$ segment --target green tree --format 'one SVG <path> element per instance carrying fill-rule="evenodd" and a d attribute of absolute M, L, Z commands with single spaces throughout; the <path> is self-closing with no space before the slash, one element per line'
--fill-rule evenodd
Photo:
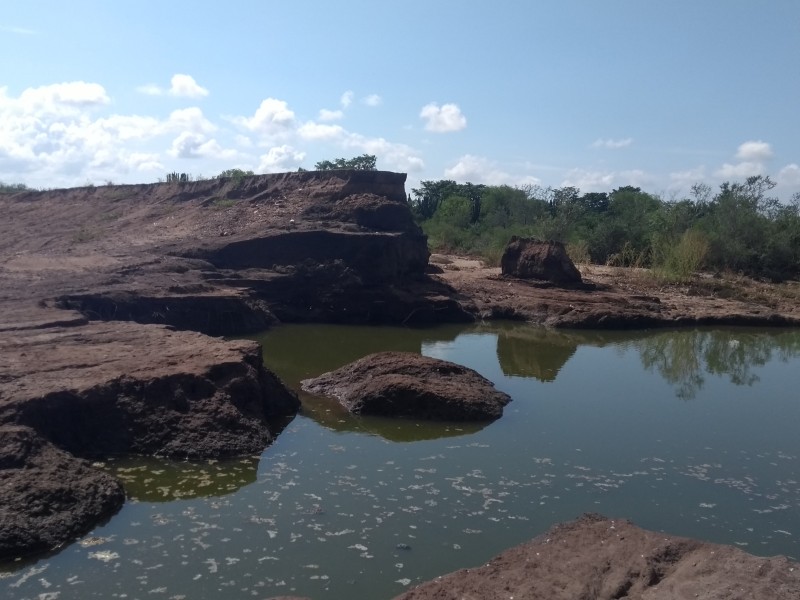
<path fill-rule="evenodd" d="M 192 176 L 187 173 L 183 173 L 171 172 L 166 175 L 166 183 L 186 183 L 192 181 Z"/>
<path fill-rule="evenodd" d="M 217 177 L 219 179 L 224 179 L 228 178 L 240 181 L 245 177 L 255 175 L 254 171 L 250 170 L 244 170 L 237 168 L 233 168 L 231 169 L 227 169 L 221 172 Z"/>
<path fill-rule="evenodd" d="M 359 156 L 348 159 L 342 158 L 337 158 L 332 161 L 328 160 L 320 161 L 315 164 L 315 170 L 319 171 L 338 170 L 362 170 L 373 171 L 377 170 L 376 165 L 377 160 L 376 155 L 364 154 Z"/>
<path fill-rule="evenodd" d="M 11 184 L 7 184 L 1 181 L 0 182 L 0 193 L 13 193 L 23 191 L 28 191 L 33 189 L 22 183 Z"/>
<path fill-rule="evenodd" d="M 436 181 L 421 181 L 421 187 L 412 189 L 411 208 L 416 218 L 421 221 L 433 218 L 445 198 L 454 195 L 466 198 L 470 204 L 470 224 L 479 220 L 481 212 L 481 197 L 486 186 L 481 184 L 459 184 L 451 180 L 440 180 Z"/>

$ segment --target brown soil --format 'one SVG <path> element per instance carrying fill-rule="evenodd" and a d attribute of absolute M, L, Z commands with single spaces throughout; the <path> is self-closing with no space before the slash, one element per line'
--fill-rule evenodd
<path fill-rule="evenodd" d="M 441 273 L 434 276 L 455 289 L 454 296 L 465 310 L 483 319 L 500 318 L 518 319 L 554 327 L 618 329 L 711 324 L 724 325 L 800 325 L 800 283 L 769 284 L 738 276 L 715 277 L 699 273 L 690 284 L 668 284 L 661 282 L 647 270 L 590 265 L 579 265 L 584 285 L 560 287 L 549 283 L 503 277 L 499 267 L 487 267 L 481 260 L 461 257 L 433 255 L 430 262 L 440 265 Z"/>
<path fill-rule="evenodd" d="M 596 515 L 586 515 L 576 521 L 555 526 L 545 534 L 529 542 L 508 550 L 478 568 L 464 569 L 423 584 L 399 596 L 395 600 L 671 600 L 720 600 L 724 599 L 795 600 L 800 597 L 800 565 L 782 557 L 766 558 L 755 557 L 733 547 L 712 544 L 641 529 L 624 520 L 612 520 Z"/>

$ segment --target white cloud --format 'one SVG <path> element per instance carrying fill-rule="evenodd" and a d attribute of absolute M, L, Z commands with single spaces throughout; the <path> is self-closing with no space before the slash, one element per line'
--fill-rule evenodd
<path fill-rule="evenodd" d="M 453 166 L 446 169 L 444 173 L 446 178 L 461 182 L 480 183 L 491 185 L 537 185 L 541 183 L 539 179 L 531 175 L 524 174 L 520 175 L 513 175 L 499 168 L 494 161 L 481 157 L 467 154 L 461 157 Z"/>
<path fill-rule="evenodd" d="M 617 149 L 626 147 L 630 146 L 633 142 L 633 138 L 629 138 L 617 139 L 610 139 L 612 138 L 604 139 L 600 138 L 594 141 L 591 146 L 596 148 Z"/>
<path fill-rule="evenodd" d="M 338 110 L 320 109 L 318 116 L 319 121 L 334 121 L 339 120 L 343 118 L 344 114 L 342 110 Z"/>
<path fill-rule="evenodd" d="M 15 96 L 10 95 L 7 88 L 0 87 L 0 179 L 50 187 L 81 184 L 87 181 L 111 180 L 120 183 L 130 174 L 155 173 L 184 168 L 176 165 L 176 161 L 193 160 L 201 169 L 220 170 L 235 163 L 258 165 L 262 172 L 295 170 L 312 150 L 339 155 L 376 154 L 381 168 L 420 173 L 426 166 L 419 152 L 410 146 L 349 131 L 339 124 L 324 120 L 338 118 L 345 110 L 321 111 L 318 121 L 299 121 L 285 100 L 265 98 L 251 115 L 222 118 L 238 126 L 239 131 L 223 129 L 196 106 L 177 109 L 164 118 L 140 114 L 108 114 L 111 100 L 102 85 L 78 81 L 27 89 Z M 193 88 L 189 79 L 177 79 L 174 88 L 188 94 Z M 139 91 L 155 93 L 155 86 L 145 87 Z M 351 94 L 344 94 L 343 102 L 353 102 Z M 158 90 L 164 96 L 168 91 Z"/>
<path fill-rule="evenodd" d="M 767 160 L 773 156 L 773 152 L 769 143 L 758 140 L 759 141 L 748 141 L 741 144 L 738 148 L 736 156 L 737 159 L 743 162 L 759 162 Z"/>
<path fill-rule="evenodd" d="M 196 98 L 204 97 L 208 95 L 209 91 L 198 84 L 193 77 L 187 74 L 175 74 L 171 79 L 171 86 L 168 93 L 173 96 L 181 97 Z"/>
<path fill-rule="evenodd" d="M 435 103 L 430 103 L 423 107 L 420 113 L 420 117 L 426 121 L 425 129 L 429 131 L 441 133 L 458 131 L 463 129 L 467 126 L 467 121 L 457 104 L 450 103 L 440 106 Z"/>
<path fill-rule="evenodd" d="M 165 92 L 157 85 L 152 83 L 148 83 L 137 87 L 136 90 L 138 92 L 146 95 L 157 96 L 161 95 Z"/>
<path fill-rule="evenodd" d="M 209 133 L 217 130 L 217 126 L 204 116 L 201 109 L 197 107 L 187 107 L 189 108 L 175 110 L 169 116 L 166 126 L 167 129 L 172 130 L 188 131 L 199 133 Z"/>
<path fill-rule="evenodd" d="M 759 141 L 747 141 L 741 144 L 738 148 L 735 157 L 739 162 L 733 164 L 729 163 L 725 163 L 713 174 L 717 177 L 724 180 L 740 180 L 751 176 L 764 175 L 768 172 L 765 162 L 773 156 L 773 152 L 769 143 L 758 140 Z"/>
<path fill-rule="evenodd" d="M 800 165 L 792 163 L 783 167 L 778 174 L 776 183 L 782 186 L 795 187 L 800 186 Z"/>
<path fill-rule="evenodd" d="M 348 108 L 352 103 L 354 99 L 354 91 L 348 90 L 342 94 L 340 99 L 340 103 L 343 108 Z"/>
<path fill-rule="evenodd" d="M 171 79 L 171 87 L 166 91 L 157 85 L 152 83 L 145 84 L 136 88 L 136 91 L 145 95 L 158 96 L 166 94 L 176 97 L 195 98 L 201 98 L 209 95 L 209 91 L 198 84 L 192 76 L 185 74 L 174 74 Z"/>
<path fill-rule="evenodd" d="M 292 130 L 295 126 L 295 115 L 286 102 L 271 97 L 263 100 L 258 108 L 252 117 L 238 117 L 233 119 L 234 122 L 252 131 L 267 135 L 279 135 Z"/>
<path fill-rule="evenodd" d="M 134 153 L 129 154 L 128 161 L 130 166 L 139 171 L 162 171 L 166 168 L 160 161 L 158 154 L 152 153 Z"/>
<path fill-rule="evenodd" d="M 28 88 L 22 92 L 17 100 L 11 100 L 6 95 L 6 88 L 0 88 L 0 102 L 5 103 L 4 100 L 26 114 L 38 113 L 61 114 L 67 113 L 74 114 L 83 109 L 105 106 L 110 103 L 110 99 L 102 85 L 81 81 L 47 85 L 35 88 Z"/>
<path fill-rule="evenodd" d="M 343 138 L 346 134 L 346 130 L 339 125 L 320 124 L 310 121 L 301 126 L 297 131 L 300 137 L 305 140 L 318 141 L 329 141 Z"/>
<path fill-rule="evenodd" d="M 701 166 L 683 171 L 669 173 L 669 178 L 671 182 L 669 188 L 672 189 L 681 189 L 688 188 L 693 184 L 705 181 L 706 177 L 706 167 L 701 165 Z"/>
<path fill-rule="evenodd" d="M 343 148 L 374 155 L 378 158 L 381 168 L 403 172 L 417 172 L 424 169 L 424 161 L 413 148 L 407 145 L 388 141 L 383 138 L 370 138 L 354 133 L 348 133 L 342 143 Z"/>
<path fill-rule="evenodd" d="M 728 180 L 732 179 L 737 180 L 746 178 L 752 176 L 765 174 L 765 165 L 760 162 L 745 161 L 734 164 L 725 163 L 714 173 L 718 177 Z"/>
<path fill-rule="evenodd" d="M 268 152 L 260 157 L 260 161 L 258 171 L 264 173 L 270 173 L 294 170 L 300 165 L 305 158 L 306 153 L 298 150 L 288 145 L 283 145 L 270 148 Z"/>
<path fill-rule="evenodd" d="M 363 99 L 364 104 L 368 106 L 373 107 L 379 106 L 382 102 L 381 96 L 377 94 L 370 94 Z"/>
<path fill-rule="evenodd" d="M 615 180 L 615 175 L 613 172 L 591 171 L 578 168 L 574 168 L 569 171 L 561 184 L 562 187 L 572 186 L 577 188 L 584 192 L 603 191 L 607 191 L 612 188 Z"/>
<path fill-rule="evenodd" d="M 214 139 L 207 139 L 204 134 L 184 131 L 175 138 L 169 151 L 170 155 L 176 158 L 190 159 L 203 158 L 226 159 L 232 159 L 237 157 L 237 151 L 225 149 Z"/>

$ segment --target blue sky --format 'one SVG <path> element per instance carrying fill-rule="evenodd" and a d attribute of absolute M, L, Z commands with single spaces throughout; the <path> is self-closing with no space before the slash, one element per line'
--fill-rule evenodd
<path fill-rule="evenodd" d="M 715 185 L 757 174 L 769 175 L 779 184 L 774 193 L 785 200 L 800 190 L 800 1 L 680 0 L 438 1 L 434 0 L 306 2 L 244 1 L 211 2 L 95 1 L 31 1 L 2 3 L 0 19 L 0 181 L 44 187 L 155 181 L 171 170 L 209 177 L 232 167 L 272 173 L 313 167 L 318 160 L 375 153 L 380 169 L 408 172 L 408 190 L 421 180 L 446 178 L 475 183 L 579 187 L 584 192 L 634 185 L 669 198 L 685 196 L 693 182 Z"/>

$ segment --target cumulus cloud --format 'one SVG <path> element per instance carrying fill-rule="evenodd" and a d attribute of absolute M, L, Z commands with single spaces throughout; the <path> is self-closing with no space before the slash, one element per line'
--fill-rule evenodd
<path fill-rule="evenodd" d="M 264 173 L 270 173 L 294 170 L 300 165 L 305 158 L 306 153 L 298 150 L 289 145 L 281 145 L 269 149 L 267 153 L 261 156 L 258 171 Z"/>
<path fill-rule="evenodd" d="M 524 174 L 513 175 L 499 168 L 495 162 L 483 157 L 468 154 L 459 158 L 454 165 L 446 169 L 444 173 L 446 178 L 462 182 L 481 183 L 491 185 L 537 185 L 542 182 L 532 175 Z"/>
<path fill-rule="evenodd" d="M 7 96 L 7 87 L 0 88 L 0 103 L 9 108 L 25 114 L 41 113 L 45 112 L 49 114 L 73 114 L 84 109 L 103 106 L 110 103 L 110 99 L 105 90 L 100 84 L 80 81 L 48 85 L 24 90 L 17 99 L 12 99 Z"/>
<path fill-rule="evenodd" d="M 739 146 L 736 156 L 737 159 L 744 162 L 759 162 L 767 160 L 773 156 L 773 152 L 769 143 L 758 140 L 759 141 L 746 141 Z"/>
<path fill-rule="evenodd" d="M 321 124 L 309 121 L 298 128 L 297 132 L 299 136 L 305 140 L 314 141 L 330 141 L 340 139 L 346 135 L 346 130 L 339 125 Z"/>
<path fill-rule="evenodd" d="M 201 109 L 197 107 L 187 107 L 189 108 L 175 110 L 170 114 L 165 127 L 171 130 L 183 130 L 201 133 L 209 133 L 217 130 L 217 126 L 204 116 Z"/>
<path fill-rule="evenodd" d="M 237 154 L 235 150 L 224 149 L 215 139 L 208 139 L 204 134 L 187 131 L 183 131 L 173 141 L 168 154 L 176 158 L 191 159 L 204 158 L 227 159 L 237 158 Z"/>
<path fill-rule="evenodd" d="M 426 130 L 439 133 L 460 131 L 465 128 L 468 123 L 457 104 L 449 103 L 440 106 L 435 103 L 429 103 L 421 109 L 420 117 L 426 121 L 425 128 Z"/>
<path fill-rule="evenodd" d="M 300 121 L 286 101 L 275 98 L 263 99 L 251 115 L 222 117 L 237 129 L 221 128 L 197 106 L 179 108 L 162 117 L 139 114 L 110 114 L 111 98 L 100 84 L 78 81 L 29 88 L 16 95 L 10 94 L 7 88 L 0 87 L 0 179 L 50 187 L 110 179 L 121 183 L 129 173 L 146 173 L 185 168 L 176 165 L 175 161 L 192 160 L 204 170 L 228 168 L 232 162 L 255 165 L 263 172 L 294 170 L 302 163 L 310 149 L 324 144 L 327 152 L 355 155 L 364 153 L 375 154 L 382 168 L 408 172 L 420 172 L 425 166 L 421 155 L 411 146 L 352 132 L 334 122 L 344 110 L 322 111 L 317 120 Z M 191 80 L 177 78 L 173 87 L 182 94 L 196 93 Z M 344 94 L 343 103 L 353 102 L 351 94 Z"/>
<path fill-rule="evenodd" d="M 765 174 L 765 166 L 762 162 L 745 161 L 734 164 L 724 163 L 715 173 L 716 176 L 724 179 L 732 179 L 737 180 L 746 178 L 752 176 Z"/>
<path fill-rule="evenodd" d="M 669 173 L 670 184 L 669 189 L 682 189 L 687 188 L 696 183 L 703 182 L 706 178 L 706 167 L 701 165 L 701 166 L 683 171 L 673 172 Z"/>
<path fill-rule="evenodd" d="M 615 175 L 613 172 L 593 171 L 577 168 L 569 170 L 561 185 L 563 187 L 571 186 L 575 187 L 584 192 L 601 191 L 607 191 L 613 186 L 615 179 Z"/>
<path fill-rule="evenodd" d="M 373 107 L 379 106 L 382 102 L 381 96 L 377 94 L 370 94 L 363 99 L 364 104 L 368 106 Z"/>
<path fill-rule="evenodd" d="M 241 117 L 233 118 L 234 122 L 254 132 L 269 135 L 278 135 L 292 130 L 295 126 L 295 113 L 290 109 L 285 101 L 269 97 L 263 100 L 258 108 L 252 117 Z"/>
<path fill-rule="evenodd" d="M 208 137 L 218 128 L 195 106 L 174 111 L 165 119 L 133 114 L 96 115 L 98 111 L 106 109 L 111 101 L 102 85 L 78 81 L 26 89 L 17 97 L 11 97 L 5 88 L 0 88 L 0 180 L 12 177 L 16 180 L 30 173 L 25 183 L 47 185 L 71 185 L 93 178 L 107 178 L 115 180 L 127 173 L 153 171 L 165 168 L 154 147 L 146 147 L 165 135 L 178 134 L 166 155 L 177 157 L 230 157 L 233 153 L 222 148 L 217 141 Z"/>
<path fill-rule="evenodd" d="M 354 91 L 348 90 L 342 94 L 340 99 L 340 103 L 343 108 L 348 108 L 352 103 L 354 99 Z"/>
<path fill-rule="evenodd" d="M 757 175 L 765 175 L 767 171 L 766 161 L 773 157 L 773 153 L 770 144 L 759 140 L 757 141 L 747 141 L 741 144 L 738 148 L 735 157 L 739 162 L 735 163 L 724 163 L 714 174 L 719 178 L 727 180 L 738 180 Z"/>
<path fill-rule="evenodd" d="M 607 139 L 599 138 L 590 145 L 595 148 L 617 149 L 630 146 L 633 142 L 633 138 L 614 139 L 610 138 Z"/>
<path fill-rule="evenodd" d="M 171 86 L 169 92 L 170 95 L 179 97 L 198 98 L 207 96 L 210 92 L 205 88 L 201 87 L 192 76 L 185 74 L 175 74 L 171 79 Z"/>
<path fill-rule="evenodd" d="M 779 172 L 777 176 L 777 183 L 782 186 L 793 187 L 800 187 L 800 165 L 792 163 L 783 167 Z"/>
<path fill-rule="evenodd" d="M 391 142 L 383 138 L 372 138 L 354 133 L 347 133 L 342 142 L 342 147 L 356 152 L 376 155 L 380 161 L 381 167 L 390 170 L 404 172 L 418 172 L 425 168 L 424 161 L 413 148 L 405 144 Z"/>
<path fill-rule="evenodd" d="M 156 96 L 161 95 L 165 92 L 157 85 L 152 83 L 148 83 L 137 87 L 136 90 L 138 92 L 147 95 Z"/>
<path fill-rule="evenodd" d="M 171 84 L 169 89 L 165 90 L 156 84 L 150 83 L 137 87 L 136 90 L 142 94 L 156 96 L 167 94 L 174 97 L 197 98 L 201 98 L 209 95 L 209 91 L 197 83 L 193 77 L 187 74 L 174 74 L 171 79 Z"/>
<path fill-rule="evenodd" d="M 320 109 L 318 116 L 319 121 L 334 121 L 342 119 L 345 113 L 341 110 Z"/>

